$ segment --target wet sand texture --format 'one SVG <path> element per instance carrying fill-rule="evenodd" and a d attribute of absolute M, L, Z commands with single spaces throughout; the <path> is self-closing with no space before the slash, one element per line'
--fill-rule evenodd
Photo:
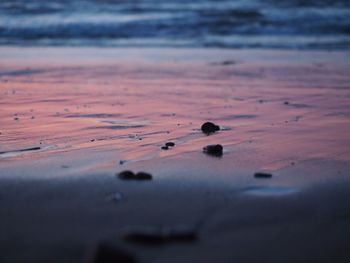
<path fill-rule="evenodd" d="M 267 262 L 271 263 L 350 262 L 350 161 L 350 93 L 349 52 L 288 51 L 274 50 L 171 49 L 15 48 L 1 47 L 0 52 L 0 263 L 33 262 L 150 262 L 154 263 L 189 262 Z"/>

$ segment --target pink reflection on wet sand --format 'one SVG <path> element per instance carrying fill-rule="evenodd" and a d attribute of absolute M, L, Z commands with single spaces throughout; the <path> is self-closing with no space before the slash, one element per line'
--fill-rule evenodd
<path fill-rule="evenodd" d="M 98 149 L 103 146 L 122 155 L 124 160 L 136 160 L 181 155 L 192 152 L 201 152 L 203 145 L 220 143 L 224 145 L 225 153 L 229 158 L 239 156 L 243 164 L 256 163 L 263 169 L 278 169 L 292 163 L 315 158 L 350 160 L 350 93 L 348 85 L 350 78 L 347 73 L 348 62 L 337 63 L 324 56 L 324 63 L 316 63 L 311 59 L 299 62 L 292 61 L 289 53 L 284 54 L 286 60 L 271 59 L 265 62 L 263 55 L 248 58 L 231 51 L 215 56 L 189 60 L 185 59 L 186 51 L 172 51 L 171 60 L 167 57 L 154 61 L 149 59 L 151 51 L 145 51 L 139 59 L 117 60 L 96 58 L 96 64 L 76 61 L 72 64 L 60 59 L 53 65 L 31 62 L 30 68 L 9 63 L 1 66 L 0 85 L 1 154 L 0 160 L 47 155 L 79 148 Z M 224 129 L 213 136 L 204 136 L 198 128 L 207 120 L 214 121 Z M 159 148 L 167 141 L 174 141 L 177 146 L 165 152 Z M 228 57 L 237 58 L 237 62 L 229 65 L 219 64 Z M 30 147 L 41 147 L 40 151 L 15 152 Z M 12 155 L 7 153 L 15 151 Z"/>

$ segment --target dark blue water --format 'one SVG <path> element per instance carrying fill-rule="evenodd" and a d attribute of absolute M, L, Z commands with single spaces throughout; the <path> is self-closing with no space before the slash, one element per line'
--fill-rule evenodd
<path fill-rule="evenodd" d="M 194 1 L 176 0 L 165 0 L 161 1 L 151 0 L 127 1 L 121 0 L 0 0 L 0 45 L 71 46 L 113 46 L 194 47 L 256 48 L 329 49 L 350 49 L 350 0 L 307 1 L 303 0 L 243 0 L 233 1 L 221 0 L 217 1 L 211 0 Z"/>

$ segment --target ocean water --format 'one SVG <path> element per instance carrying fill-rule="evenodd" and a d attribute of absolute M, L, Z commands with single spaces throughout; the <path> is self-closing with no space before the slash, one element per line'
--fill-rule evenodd
<path fill-rule="evenodd" d="M 40 0 L 0 0 L 0 45 L 41 46 L 96 46 L 169 47 L 212 47 L 235 48 L 275 48 L 298 49 L 325 49 L 329 50 L 350 49 L 350 0 L 264 0 L 239 0 L 235 1 L 221 0 L 201 0 L 195 1 L 179 0 Z"/>

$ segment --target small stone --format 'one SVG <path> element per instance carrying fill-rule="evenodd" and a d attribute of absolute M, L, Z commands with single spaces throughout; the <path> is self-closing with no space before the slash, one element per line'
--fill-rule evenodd
<path fill-rule="evenodd" d="M 125 251 L 119 249 L 119 248 L 112 244 L 107 242 L 102 242 L 94 249 L 92 253 L 90 251 L 89 254 L 90 254 L 87 258 L 86 262 L 89 263 L 114 263 L 118 262 L 129 263 L 135 263 L 137 262 L 133 255 Z"/>
<path fill-rule="evenodd" d="M 272 174 L 268 173 L 260 172 L 258 172 L 254 174 L 254 177 L 257 178 L 271 178 L 272 176 Z"/>
<path fill-rule="evenodd" d="M 136 177 L 136 179 L 141 180 L 150 180 L 152 179 L 152 175 L 148 173 L 144 172 L 139 172 L 135 175 Z"/>
<path fill-rule="evenodd" d="M 125 170 L 127 171 L 123 171 L 118 174 L 118 177 L 121 179 L 126 180 L 135 179 L 135 174 L 131 171 Z"/>
<path fill-rule="evenodd" d="M 219 144 L 215 144 L 217 145 L 209 145 L 203 148 L 203 152 L 209 155 L 211 155 L 219 157 L 223 155 L 223 146 Z"/>
<path fill-rule="evenodd" d="M 289 105 L 289 102 L 287 101 L 284 102 L 285 105 Z"/>
<path fill-rule="evenodd" d="M 220 127 L 211 122 L 205 122 L 201 127 L 202 132 L 208 135 L 212 133 L 216 133 L 215 132 L 220 130 Z"/>
<path fill-rule="evenodd" d="M 175 143 L 173 142 L 168 142 L 164 145 L 168 147 L 174 147 L 175 145 Z"/>
<path fill-rule="evenodd" d="M 131 171 L 125 170 L 127 171 L 123 171 L 118 174 L 118 177 L 123 180 L 150 180 L 152 179 L 152 175 L 148 173 L 144 172 L 139 172 L 136 174 Z"/>
<path fill-rule="evenodd" d="M 164 150 L 168 150 L 169 148 L 169 147 L 165 145 L 166 146 L 162 146 L 161 149 Z"/>

